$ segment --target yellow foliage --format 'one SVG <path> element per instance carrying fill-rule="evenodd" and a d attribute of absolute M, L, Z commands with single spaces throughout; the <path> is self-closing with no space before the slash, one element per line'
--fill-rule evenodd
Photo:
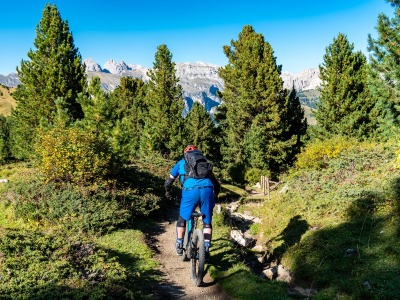
<path fill-rule="evenodd" d="M 341 136 L 337 136 L 327 140 L 316 140 L 306 146 L 306 147 L 297 157 L 296 167 L 299 169 L 314 168 L 323 168 L 327 164 L 329 159 L 337 157 L 341 154 L 341 152 L 347 149 L 359 147 L 367 148 L 373 145 L 367 142 L 361 143 L 354 139 Z"/>
<path fill-rule="evenodd" d="M 396 169 L 400 169 L 400 150 L 397 150 L 396 153 L 396 162 L 395 167 Z M 400 146 L 400 143 L 399 144 Z"/>
<path fill-rule="evenodd" d="M 95 134 L 94 133 L 75 128 L 54 128 L 47 131 L 42 131 L 39 135 L 35 149 L 39 157 L 39 169 L 43 175 L 46 181 L 63 182 L 70 182 L 83 185 L 90 184 L 94 184 L 98 181 L 104 180 L 110 168 L 111 160 L 111 149 L 106 141 Z"/>

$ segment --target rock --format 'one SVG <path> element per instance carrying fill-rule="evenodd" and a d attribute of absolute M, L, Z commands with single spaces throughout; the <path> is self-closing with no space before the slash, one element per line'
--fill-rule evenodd
<path fill-rule="evenodd" d="M 240 230 L 232 230 L 230 234 L 231 239 L 243 247 L 248 247 L 253 244 L 255 240 L 251 238 L 246 238 Z"/>
<path fill-rule="evenodd" d="M 261 188 L 261 184 L 259 182 L 254 186 L 252 187 L 260 189 Z"/>
<path fill-rule="evenodd" d="M 363 286 L 367 289 L 371 289 L 371 285 L 370 284 L 368 281 L 364 281 L 363 284 Z"/>
<path fill-rule="evenodd" d="M 8 181 L 8 179 L 0 179 L 0 183 L 7 183 Z"/>
<path fill-rule="evenodd" d="M 279 193 L 282 193 L 280 194 L 285 193 L 288 191 L 289 187 L 286 185 L 284 186 L 283 186 Z"/>
<path fill-rule="evenodd" d="M 348 249 L 347 249 L 344 256 L 346 257 L 350 257 L 355 255 L 356 254 L 356 250 L 351 248 L 350 248 Z"/>
<path fill-rule="evenodd" d="M 226 207 L 227 210 L 232 213 L 236 211 L 239 207 L 240 205 L 239 201 L 237 201 L 229 203 Z"/>
<path fill-rule="evenodd" d="M 298 296 L 305 297 L 308 299 L 311 297 L 315 296 L 317 293 L 317 291 L 313 289 L 309 288 L 304 288 L 297 286 L 289 286 L 288 290 L 288 294 L 292 296 Z"/>
<path fill-rule="evenodd" d="M 264 269 L 263 272 L 264 276 L 271 280 L 276 280 L 278 281 L 290 283 L 292 281 L 292 277 L 290 271 L 286 269 L 283 265 L 279 265 L 271 268 Z"/>
<path fill-rule="evenodd" d="M 231 213 L 231 218 L 235 220 L 235 221 L 242 222 L 248 222 L 257 223 L 261 223 L 261 220 L 258 218 L 254 217 L 250 215 L 239 213 L 233 212 L 235 213 Z"/>
<path fill-rule="evenodd" d="M 257 245 L 255 246 L 251 249 L 255 252 L 259 253 L 263 252 L 263 246 L 261 245 Z"/>

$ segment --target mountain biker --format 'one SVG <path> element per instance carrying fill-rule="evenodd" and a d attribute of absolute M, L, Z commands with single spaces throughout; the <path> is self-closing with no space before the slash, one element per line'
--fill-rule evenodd
<path fill-rule="evenodd" d="M 183 255 L 183 243 L 186 221 L 190 219 L 197 206 L 199 205 L 201 213 L 205 215 L 203 219 L 204 245 L 205 243 L 206 258 L 209 259 L 209 250 L 211 246 L 212 228 L 212 219 L 213 209 L 220 190 L 220 184 L 211 170 L 205 178 L 194 178 L 188 175 L 188 164 L 185 158 L 191 152 L 201 154 L 201 153 L 197 147 L 193 145 L 188 145 L 184 150 L 184 158 L 177 162 L 171 171 L 169 177 L 164 184 L 166 191 L 166 197 L 171 199 L 171 187 L 175 179 L 179 176 L 182 184 L 182 195 L 179 212 L 179 218 L 176 224 L 176 251 L 177 255 Z"/>

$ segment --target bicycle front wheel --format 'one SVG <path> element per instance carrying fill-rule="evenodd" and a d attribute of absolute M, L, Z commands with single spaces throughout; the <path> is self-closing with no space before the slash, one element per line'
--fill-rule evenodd
<path fill-rule="evenodd" d="M 204 236 L 202 230 L 196 229 L 193 233 L 192 239 L 191 250 L 191 275 L 193 283 L 197 286 L 201 286 L 203 281 L 204 273 L 205 257 Z"/>

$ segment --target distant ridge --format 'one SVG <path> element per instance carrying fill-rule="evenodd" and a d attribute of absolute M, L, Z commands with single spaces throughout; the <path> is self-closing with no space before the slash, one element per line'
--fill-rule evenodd
<path fill-rule="evenodd" d="M 203 62 L 186 62 L 184 63 L 176 63 L 176 74 L 182 87 L 185 104 L 184 115 L 189 111 L 194 102 L 199 102 L 205 107 L 207 111 L 213 112 L 214 108 L 220 104 L 221 100 L 217 94 L 217 90 L 224 91 L 224 82 L 218 75 L 219 66 Z M 145 81 L 149 80 L 147 73 L 149 69 L 140 65 L 134 64 L 128 64 L 123 61 L 119 62 L 112 59 L 108 60 L 102 67 L 90 58 L 86 58 L 84 62 L 89 81 L 94 75 L 100 78 L 102 88 L 107 91 L 111 91 L 118 86 L 121 78 L 125 76 L 140 78 Z M 319 69 L 314 68 L 304 70 L 299 73 L 295 74 L 287 72 L 283 72 L 281 76 L 284 82 L 284 87 L 288 89 L 295 88 L 303 104 L 314 108 L 319 95 L 315 90 L 320 86 Z M 0 83 L 9 87 L 14 87 L 20 84 L 17 74 L 12 73 L 6 76 L 0 75 Z M 313 95 L 311 99 L 308 95 Z"/>

